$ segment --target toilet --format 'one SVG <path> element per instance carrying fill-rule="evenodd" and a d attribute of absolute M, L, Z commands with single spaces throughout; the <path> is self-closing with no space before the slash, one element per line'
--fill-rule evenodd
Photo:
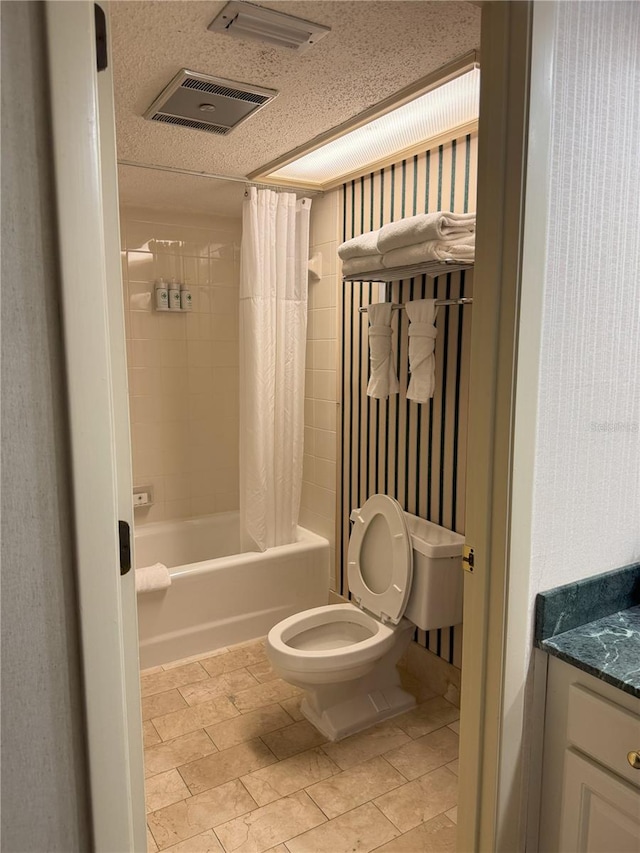
<path fill-rule="evenodd" d="M 375 494 L 349 516 L 353 523 L 348 552 L 348 580 L 352 601 L 309 609 L 283 620 L 271 629 L 267 638 L 267 653 L 273 669 L 281 678 L 304 690 L 301 712 L 329 740 L 338 740 L 415 706 L 415 698 L 401 687 L 397 663 L 408 646 L 416 627 L 426 630 L 458 624 L 462 621 L 462 549 L 465 537 L 430 522 L 404 512 L 399 503 L 388 495 Z"/>

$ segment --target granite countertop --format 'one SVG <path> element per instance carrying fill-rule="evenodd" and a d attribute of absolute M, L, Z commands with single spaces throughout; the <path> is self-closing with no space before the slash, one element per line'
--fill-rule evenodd
<path fill-rule="evenodd" d="M 640 698 L 640 563 L 538 594 L 536 602 L 536 618 L 535 645 L 549 654 L 555 656 L 632 695 Z"/>

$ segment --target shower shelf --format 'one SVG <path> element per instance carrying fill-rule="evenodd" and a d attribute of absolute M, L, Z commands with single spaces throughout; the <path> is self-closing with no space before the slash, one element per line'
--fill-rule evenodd
<path fill-rule="evenodd" d="M 343 282 L 392 282 L 416 277 L 422 275 L 434 277 L 447 273 L 470 269 L 475 265 L 471 262 L 447 261 L 432 261 L 414 265 L 382 269 L 365 272 L 343 275 Z"/>

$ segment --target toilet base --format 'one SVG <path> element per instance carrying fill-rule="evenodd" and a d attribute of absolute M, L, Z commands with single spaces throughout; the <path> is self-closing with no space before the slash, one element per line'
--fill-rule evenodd
<path fill-rule="evenodd" d="M 339 740 L 413 708 L 416 704 L 415 697 L 402 688 L 397 663 L 410 642 L 414 626 L 404 619 L 397 629 L 394 644 L 375 664 L 367 674 L 349 681 L 312 685 L 297 682 L 304 690 L 304 697 L 301 704 L 301 713 L 326 737 L 332 741 Z"/>
<path fill-rule="evenodd" d="M 336 704 L 318 713 L 312 707 L 306 696 L 302 701 L 300 708 L 303 715 L 326 737 L 332 741 L 339 740 L 409 710 L 417 704 L 415 698 L 399 686 L 392 686 L 384 690 L 379 689 Z"/>

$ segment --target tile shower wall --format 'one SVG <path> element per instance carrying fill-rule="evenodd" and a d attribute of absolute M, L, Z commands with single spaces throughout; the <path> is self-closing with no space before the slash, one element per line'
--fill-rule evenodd
<path fill-rule="evenodd" d="M 309 278 L 305 397 L 305 449 L 300 516 L 301 525 L 329 539 L 332 551 L 331 565 L 335 565 L 336 446 L 336 431 L 337 305 L 337 279 L 338 191 L 313 199 L 311 211 L 310 256 L 321 255 L 322 275 L 319 281 Z M 335 590 L 335 574 L 332 573 L 331 588 Z"/>
<path fill-rule="evenodd" d="M 151 486 L 154 506 L 137 509 L 134 517 L 137 524 L 231 510 L 238 507 L 238 295 L 241 219 L 221 217 L 208 217 L 125 208 L 121 213 L 123 277 L 128 356 L 134 486 Z M 186 313 L 156 312 L 153 307 L 154 283 L 160 276 L 187 282 L 193 291 L 193 312 Z"/>
<path fill-rule="evenodd" d="M 469 353 L 471 321 L 471 307 L 442 307 L 438 309 L 436 352 L 436 392 L 429 404 L 418 404 L 405 399 L 408 381 L 407 318 L 401 310 L 394 315 L 397 366 L 401 392 L 387 401 L 371 399 L 365 394 L 369 375 L 367 317 L 357 309 L 380 299 L 401 303 L 420 298 L 448 298 L 471 295 L 473 274 L 470 270 L 429 279 L 423 276 L 382 286 L 370 283 L 344 283 L 340 299 L 341 355 L 340 398 L 342 402 L 339 449 L 341 483 L 337 500 L 339 591 L 348 595 L 346 571 L 350 511 L 377 491 L 394 496 L 407 511 L 454 530 L 464 533 L 464 513 Z M 344 185 L 341 202 L 342 240 L 414 214 L 444 209 L 460 212 L 475 211 L 477 134 L 470 134 Z M 458 667 L 461 661 L 461 625 L 416 633 L 418 643 Z"/>

